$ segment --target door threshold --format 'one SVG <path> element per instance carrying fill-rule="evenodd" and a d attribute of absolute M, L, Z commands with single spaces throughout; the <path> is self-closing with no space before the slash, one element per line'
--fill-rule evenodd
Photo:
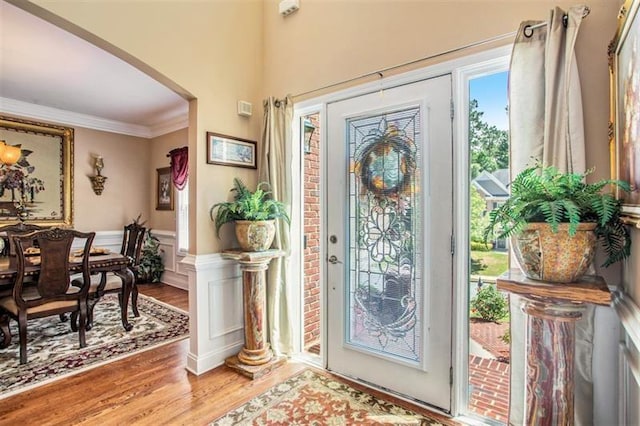
<path fill-rule="evenodd" d="M 411 404 L 427 411 L 444 416 L 452 419 L 450 411 L 446 411 L 441 408 L 411 397 L 377 385 L 373 383 L 358 378 L 345 375 L 325 368 L 324 370 L 331 374 L 349 381 L 358 384 L 374 391 L 379 392 L 388 396 Z"/>

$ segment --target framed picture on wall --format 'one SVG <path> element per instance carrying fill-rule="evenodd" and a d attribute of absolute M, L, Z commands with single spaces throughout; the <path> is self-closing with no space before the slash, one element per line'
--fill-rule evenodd
<path fill-rule="evenodd" d="M 157 198 L 156 210 L 174 210 L 174 194 L 173 185 L 171 179 L 171 167 L 157 168 Z"/>
<path fill-rule="evenodd" d="M 28 222 L 46 226 L 73 226 L 73 160 L 74 128 L 25 120 L 0 115 L 0 140 L 4 146 L 3 160 L 0 164 L 0 224 L 17 221 L 19 211 L 26 212 Z M 5 158 L 9 148 L 14 152 L 10 159 Z"/>
<path fill-rule="evenodd" d="M 211 132 L 207 132 L 207 163 L 220 165 L 253 168 L 257 168 L 257 142 L 253 141 L 234 137 Z"/>
<path fill-rule="evenodd" d="M 640 0 L 626 0 L 619 15 L 618 28 L 609 50 L 611 74 L 611 122 L 612 130 L 611 149 L 612 157 L 611 166 L 613 177 L 628 182 L 631 187 L 631 192 L 618 191 L 618 197 L 623 203 L 622 213 L 636 223 L 640 223 L 640 19 L 637 12 L 640 7 Z"/>

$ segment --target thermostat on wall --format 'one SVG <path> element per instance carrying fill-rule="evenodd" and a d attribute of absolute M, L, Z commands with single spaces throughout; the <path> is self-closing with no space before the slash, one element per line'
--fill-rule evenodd
<path fill-rule="evenodd" d="M 250 102 L 244 101 L 238 101 L 237 107 L 237 111 L 238 115 L 249 117 L 252 115 L 252 105 Z"/>
<path fill-rule="evenodd" d="M 298 10 L 299 8 L 299 0 L 282 0 L 279 4 L 279 12 L 282 16 L 286 16 Z"/>

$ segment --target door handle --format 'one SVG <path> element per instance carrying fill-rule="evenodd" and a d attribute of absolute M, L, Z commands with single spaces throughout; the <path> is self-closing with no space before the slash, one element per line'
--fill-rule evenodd
<path fill-rule="evenodd" d="M 331 255 L 328 259 L 329 263 L 334 264 L 341 264 L 342 262 L 338 260 L 338 259 L 335 255 Z"/>

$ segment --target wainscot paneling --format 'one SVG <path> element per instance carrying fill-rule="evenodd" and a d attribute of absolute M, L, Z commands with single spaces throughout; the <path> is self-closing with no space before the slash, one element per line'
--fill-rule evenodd
<path fill-rule="evenodd" d="M 236 262 L 223 258 L 218 254 L 197 255 L 186 255 L 180 264 L 188 273 L 189 293 L 190 338 L 189 353 L 187 359 L 187 369 L 197 375 L 201 374 L 223 364 L 226 358 L 237 353 L 244 343 L 242 299 L 242 275 Z"/>
<path fill-rule="evenodd" d="M 178 254 L 176 248 L 176 236 L 175 232 L 159 230 L 153 230 L 151 234 L 158 238 L 160 248 L 162 251 L 163 261 L 165 268 L 165 270 L 162 276 L 162 282 L 188 291 L 188 281 L 187 272 L 179 265 L 184 256 Z"/>
<path fill-rule="evenodd" d="M 619 347 L 619 393 L 621 397 L 619 401 L 619 416 L 620 424 L 640 424 L 640 388 L 640 309 L 624 291 L 615 291 L 613 297 L 613 305 L 623 327 L 623 335 Z"/>

